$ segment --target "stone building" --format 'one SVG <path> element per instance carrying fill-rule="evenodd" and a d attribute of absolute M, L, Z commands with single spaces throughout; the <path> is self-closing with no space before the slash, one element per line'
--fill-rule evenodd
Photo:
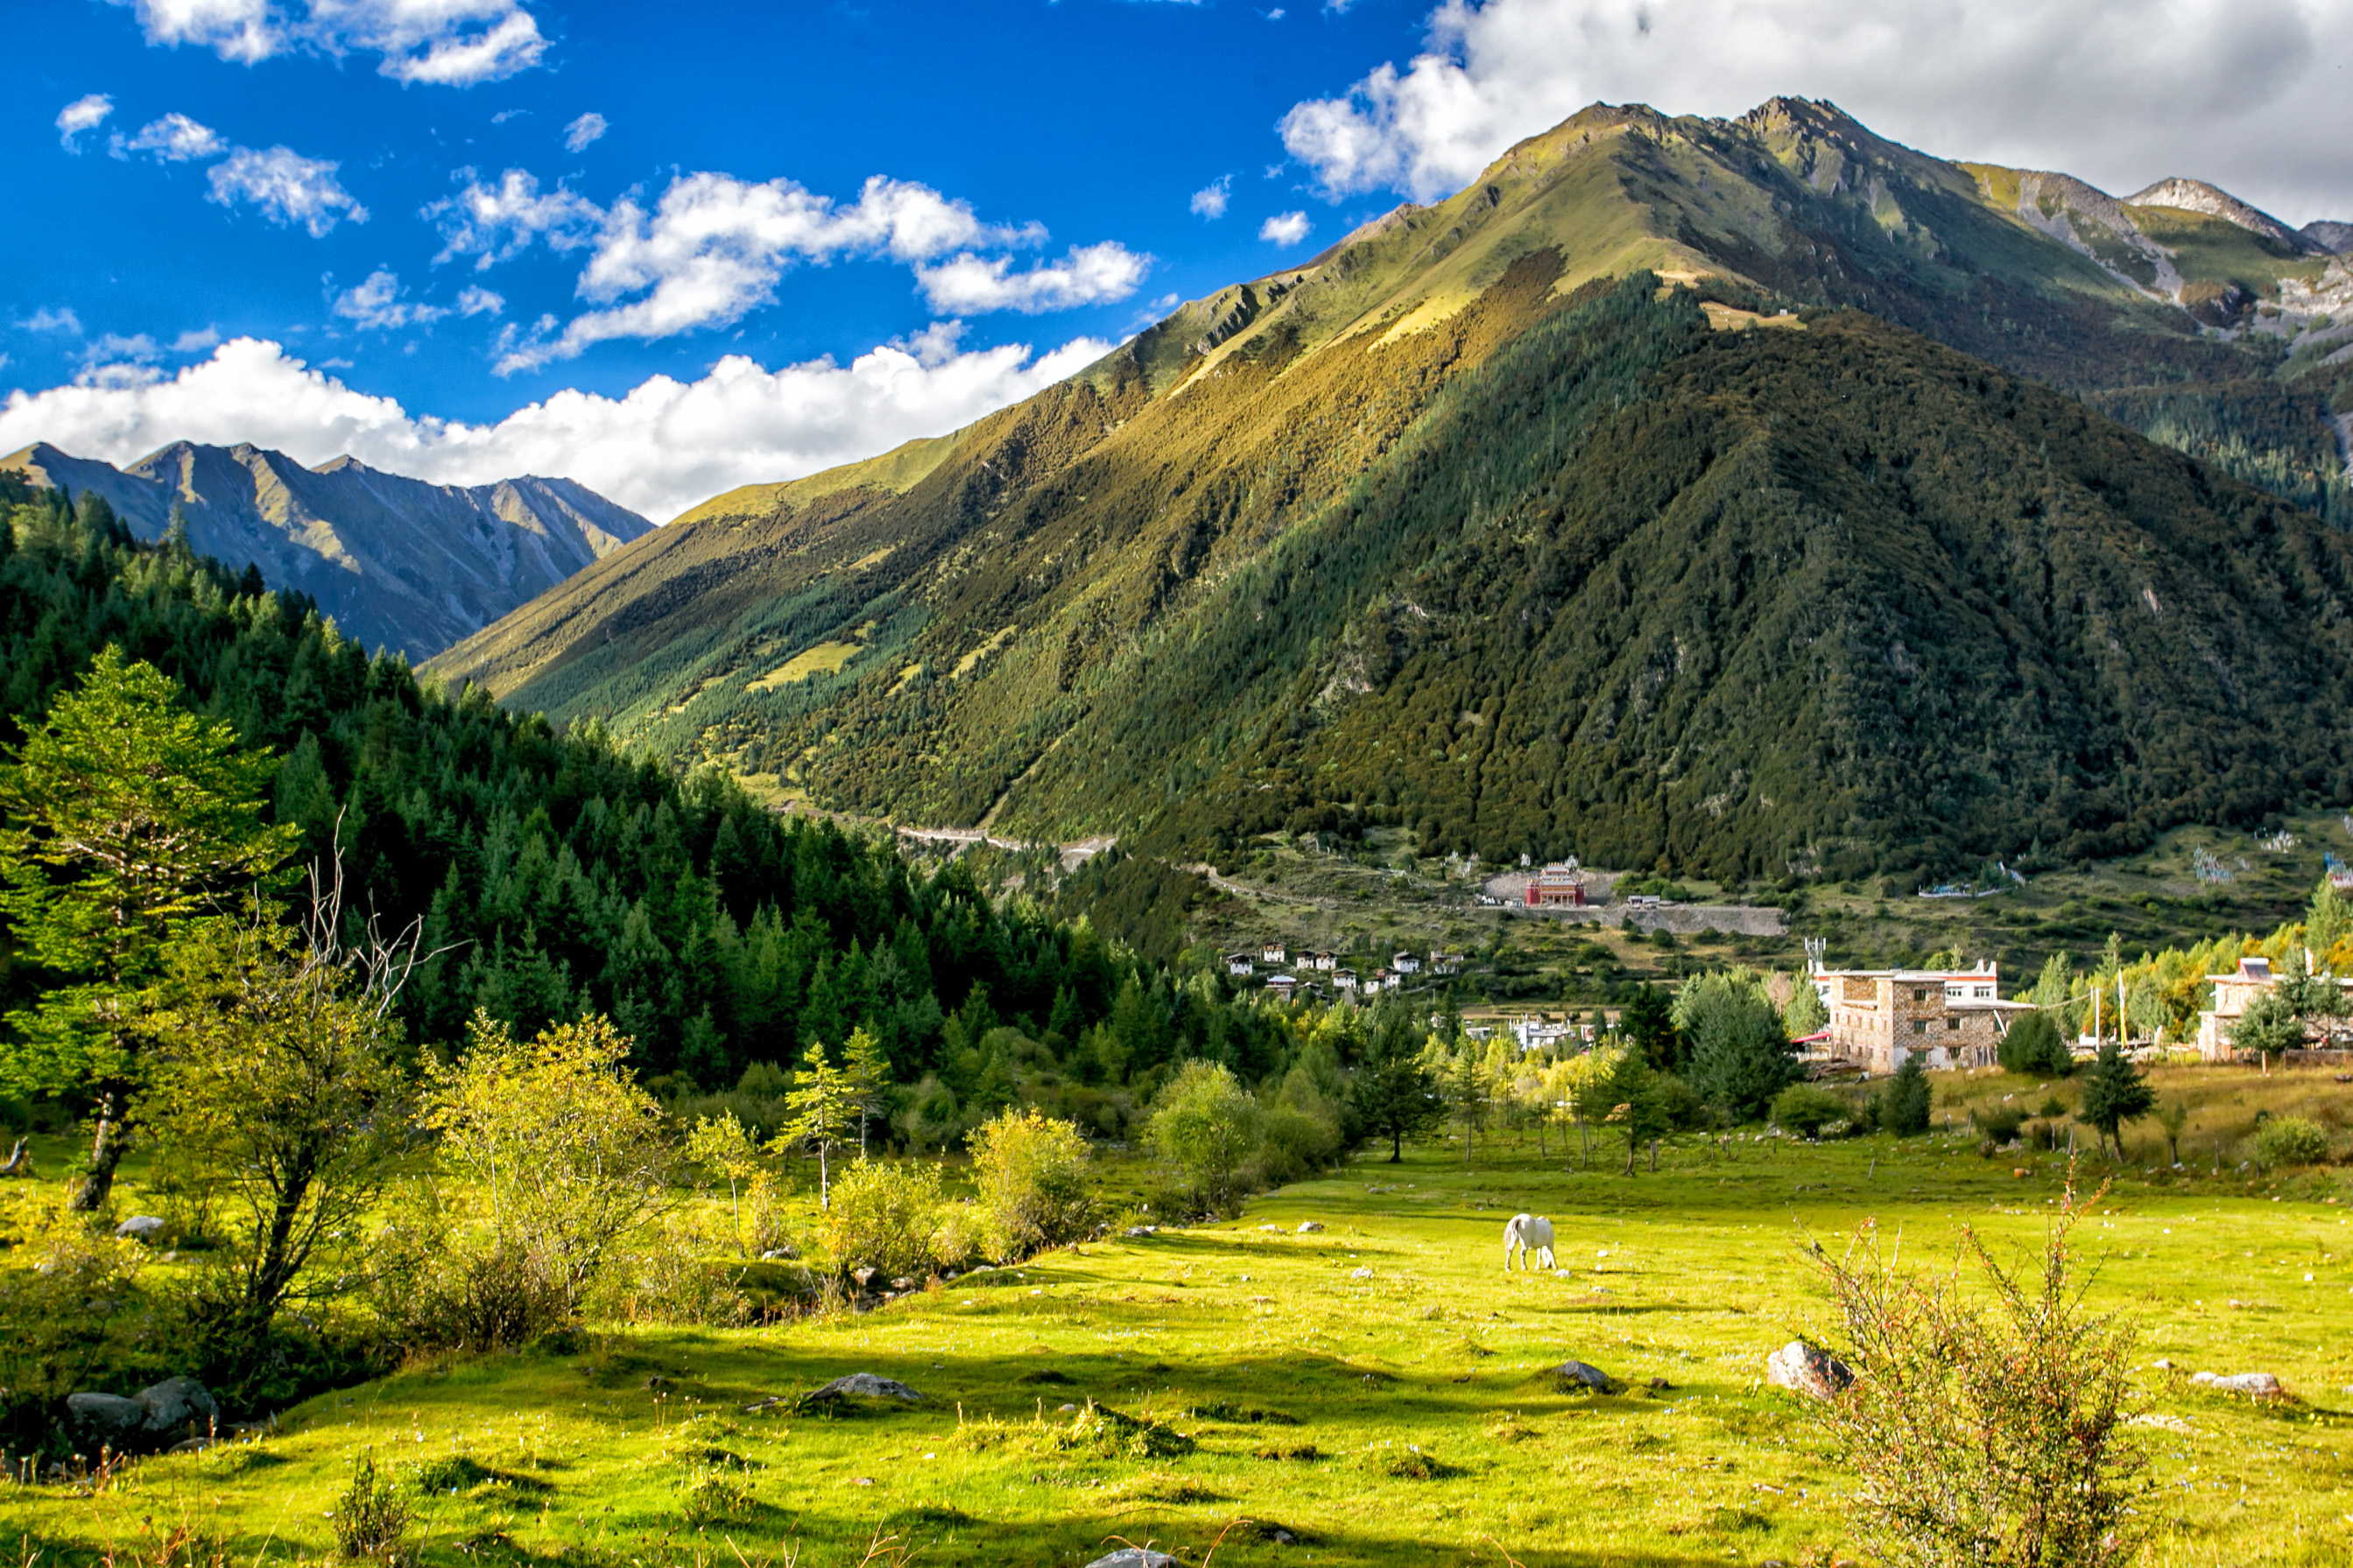
<path fill-rule="evenodd" d="M 1831 1054 L 1875 1074 L 1893 1073 L 1914 1053 L 1923 1054 L 1930 1068 L 1991 1067 L 1997 1064 L 2000 1041 L 2011 1018 L 2034 1010 L 2032 1005 L 1999 999 L 1998 964 L 1989 962 L 1961 971 L 1831 971 L 1817 963 L 1810 976 L 1829 1015 L 1828 1045 Z"/>

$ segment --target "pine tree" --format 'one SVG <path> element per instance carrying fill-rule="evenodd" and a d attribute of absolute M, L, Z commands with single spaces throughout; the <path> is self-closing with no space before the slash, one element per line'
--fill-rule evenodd
<path fill-rule="evenodd" d="M 876 1035 L 863 1026 L 853 1031 L 844 1049 L 842 1071 L 846 1087 L 857 1113 L 860 1158 L 867 1153 L 867 1129 L 869 1117 L 882 1110 L 882 1092 L 892 1079 L 891 1065 Z"/>
<path fill-rule="evenodd" d="M 2080 1120 L 2098 1130 L 2104 1149 L 2113 1140 L 2117 1158 L 2122 1159 L 2121 1125 L 2149 1114 L 2157 1104 L 2157 1094 L 2141 1071 L 2126 1058 L 2117 1041 L 2105 1040 L 2084 1084 Z"/>
<path fill-rule="evenodd" d="M 1909 1136 L 1926 1131 L 1931 1122 L 1932 1093 L 1920 1052 L 1909 1053 L 1882 1094 L 1881 1126 L 1899 1136 Z"/>
<path fill-rule="evenodd" d="M 1350 1088 L 1351 1098 L 1363 1126 L 1375 1136 L 1388 1136 L 1393 1143 L 1390 1163 L 1400 1162 L 1403 1139 L 1419 1134 L 1444 1112 L 1435 1077 L 1423 1063 L 1421 1035 L 1402 1005 L 1385 1000 L 1376 1010 L 1368 1039 Z"/>
<path fill-rule="evenodd" d="M 0 774 L 0 804 L 14 825 L 0 836 L 1 899 L 22 953 L 58 980 L 33 1009 L 9 1018 L 22 1043 L 4 1064 L 6 1079 L 26 1093 L 82 1092 L 92 1098 L 96 1121 L 88 1177 L 72 1198 L 75 1210 L 92 1213 L 104 1205 L 146 1075 L 148 1025 L 169 954 L 219 895 L 262 876 L 284 860 L 295 833 L 262 822 L 262 797 L 276 767 L 270 757 L 240 752 L 229 727 L 177 710 L 178 685 L 145 662 L 131 663 L 111 645 L 99 655 L 79 688 L 61 696 Z"/>
<path fill-rule="evenodd" d="M 785 1149 L 798 1147 L 815 1151 L 820 1162 L 820 1209 L 829 1211 L 829 1152 L 844 1142 L 855 1104 L 848 1076 L 828 1059 L 822 1040 L 811 1043 L 786 1098 L 788 1120 L 770 1147 Z"/>

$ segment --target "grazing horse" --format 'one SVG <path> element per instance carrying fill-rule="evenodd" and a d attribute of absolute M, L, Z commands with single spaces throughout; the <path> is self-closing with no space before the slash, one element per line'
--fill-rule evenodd
<path fill-rule="evenodd" d="M 1552 1268 L 1556 1266 L 1553 1251 L 1554 1229 L 1548 1218 L 1521 1213 L 1507 1222 L 1504 1232 L 1505 1268 L 1510 1271 L 1516 1254 L 1523 1268 L 1533 1270 L 1535 1267 Z"/>

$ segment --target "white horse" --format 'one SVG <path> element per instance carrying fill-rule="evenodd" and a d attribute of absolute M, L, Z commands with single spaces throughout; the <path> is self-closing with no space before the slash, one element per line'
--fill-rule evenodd
<path fill-rule="evenodd" d="M 1548 1218 L 1524 1214 L 1516 1215 L 1507 1222 L 1504 1232 L 1505 1268 L 1510 1271 L 1516 1255 L 1524 1269 L 1556 1267 L 1554 1253 L 1554 1228 Z"/>

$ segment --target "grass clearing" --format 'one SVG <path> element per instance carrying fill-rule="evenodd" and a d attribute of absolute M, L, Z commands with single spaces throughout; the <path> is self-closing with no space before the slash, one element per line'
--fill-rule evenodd
<path fill-rule="evenodd" d="M 767 675 L 747 684 L 746 690 L 762 691 L 807 679 L 816 675 L 837 673 L 865 647 L 862 642 L 824 641 L 804 650 Z"/>
<path fill-rule="evenodd" d="M 1084 1245 L 907 1295 L 876 1310 L 756 1329 L 601 1331 L 560 1349 L 428 1363 L 295 1407 L 261 1438 L 143 1462 L 91 1496 L 63 1488 L 0 1489 L 0 1517 L 59 1563 L 90 1561 L 184 1522 L 237 1561 L 323 1557 L 333 1546 L 332 1510 L 364 1450 L 403 1488 L 424 1563 L 857 1563 L 881 1534 L 924 1563 L 1086 1563 L 1124 1540 L 1227 1563 L 1829 1563 L 1856 1552 L 1841 1473 L 1790 1395 L 1762 1386 L 1764 1356 L 1821 1324 L 1824 1300 L 1801 1249 L 1841 1243 L 1870 1218 L 1923 1266 L 1951 1258 L 1959 1226 L 1975 1225 L 2001 1248 L 2038 1246 L 2065 1165 L 2044 1152 L 1980 1154 L 1968 1135 L 1808 1144 L 1754 1135 L 1672 1141 L 1655 1176 L 1586 1173 L 1509 1139 L 1418 1146 L 1399 1166 L 1372 1157 L 1253 1202 L 1238 1221 Z M 2129 1138 L 2135 1158 L 2085 1227 L 2093 1299 L 2137 1325 L 2157 1564 L 2323 1564 L 2353 1555 L 2353 1237 L 2341 1173 L 2152 1169 L 2162 1139 L 2145 1122 Z M 2328 1074 L 2168 1069 L 2159 1087 L 2234 1118 L 2278 1103 L 2341 1108 L 2353 1092 Z M 1560 1233 L 1558 1273 L 1500 1273 L 1502 1222 L 1522 1208 L 1550 1215 Z M 912 1384 L 925 1401 L 798 1402 L 792 1396 L 860 1370 Z M 2270 1405 L 2205 1393 L 2188 1380 L 2198 1370 L 2275 1372 L 2295 1397 Z M 2004 1093 L 2043 1097 L 2033 1080 L 1940 1074 L 1938 1110 Z M 1607 1370 L 1616 1392 L 1565 1388 L 1550 1370 L 1571 1357 Z"/>

